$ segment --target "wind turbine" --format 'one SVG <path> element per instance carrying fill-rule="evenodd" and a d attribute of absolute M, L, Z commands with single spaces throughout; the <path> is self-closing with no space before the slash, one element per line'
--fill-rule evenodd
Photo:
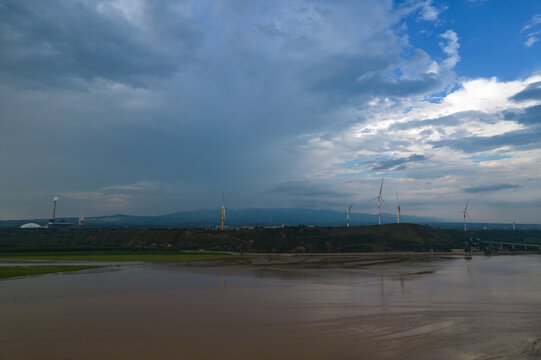
<path fill-rule="evenodd" d="M 346 207 L 346 213 L 347 227 L 351 226 L 350 225 L 350 211 L 352 207 L 353 203 L 352 203 L 348 206 L 350 207 Z"/>
<path fill-rule="evenodd" d="M 379 195 L 371 200 L 378 200 L 378 217 L 379 225 L 381 225 L 381 201 L 383 201 L 382 194 L 382 190 L 384 178 L 382 178 L 381 184 L 380 186 Z"/>
<path fill-rule="evenodd" d="M 396 193 L 397 201 L 397 223 L 400 223 L 400 203 L 397 191 Z"/>
<path fill-rule="evenodd" d="M 222 204 L 223 202 L 222 208 L 221 225 L 221 230 L 224 230 L 224 225 L 225 215 L 226 207 L 224 194 L 222 191 Z"/>
<path fill-rule="evenodd" d="M 464 229 L 465 233 L 467 230 L 466 219 L 467 215 L 469 218 L 469 214 L 467 212 L 467 208 L 469 203 L 469 199 L 466 204 L 465 208 L 463 212 L 464 224 Z"/>

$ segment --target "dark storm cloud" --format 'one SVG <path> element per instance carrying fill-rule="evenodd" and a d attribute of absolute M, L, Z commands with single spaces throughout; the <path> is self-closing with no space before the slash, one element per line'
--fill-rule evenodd
<path fill-rule="evenodd" d="M 100 12 L 96 2 L 67 1 L 15 1 L 5 0 L 1 2 L 0 21 L 0 47 L 2 55 L 0 59 L 0 73 L 3 78 L 21 83 L 21 79 L 40 81 L 49 85 L 62 83 L 68 76 L 86 79 L 102 78 L 123 82 L 138 83 L 143 76 L 163 76 L 179 70 L 193 55 L 193 50 L 201 44 L 202 34 L 193 20 L 171 11 L 169 2 L 159 1 L 145 4 L 145 24 L 136 24 L 131 22 L 112 6 L 106 7 Z M 153 30 L 143 32 L 142 28 Z"/>
<path fill-rule="evenodd" d="M 478 121 L 489 124 L 492 124 L 499 120 L 499 117 L 493 114 L 489 114 L 479 111 L 466 111 L 462 112 L 458 112 L 450 115 L 424 120 L 414 120 L 393 124 L 390 129 L 397 130 L 406 130 L 432 126 L 437 130 L 442 130 L 448 127 L 457 126 L 472 121 Z"/>
<path fill-rule="evenodd" d="M 472 194 L 475 194 L 489 192 L 494 192 L 504 190 L 515 189 L 520 188 L 520 186 L 515 184 L 497 184 L 495 185 L 477 186 L 466 188 L 465 187 L 464 192 Z"/>
<path fill-rule="evenodd" d="M 413 154 L 407 157 L 385 160 L 380 162 L 375 162 L 371 163 L 371 171 L 393 171 L 400 170 L 404 169 L 411 163 L 421 162 L 427 160 L 427 157 L 423 155 Z"/>
<path fill-rule="evenodd" d="M 404 130 L 413 129 L 421 127 L 432 126 L 439 128 L 439 127 L 454 126 L 461 124 L 463 120 L 461 115 L 471 113 L 469 112 L 464 113 L 458 113 L 447 116 L 440 117 L 426 120 L 413 120 L 405 122 L 398 123 L 392 124 L 392 129 L 400 130 Z M 476 113 L 478 112 L 471 112 Z"/>
<path fill-rule="evenodd" d="M 526 125 L 530 125 L 541 124 L 541 105 L 537 105 L 537 106 L 530 107 L 524 110 L 524 112 L 516 114 L 514 118 L 514 120 L 515 120 L 522 124 Z"/>
<path fill-rule="evenodd" d="M 536 82 L 527 86 L 525 89 L 511 97 L 510 99 L 518 102 L 528 100 L 541 100 L 541 82 Z"/>
<path fill-rule="evenodd" d="M 355 94 L 369 88 L 362 85 L 358 78 L 364 74 L 370 77 L 374 76 L 375 72 L 383 70 L 392 64 L 393 60 L 397 60 L 397 55 L 391 57 L 386 54 L 382 54 L 377 57 L 371 57 L 366 55 L 362 55 L 342 57 L 333 57 L 326 62 L 318 65 L 308 71 L 307 79 L 312 79 L 316 82 L 311 86 L 315 91 L 343 94 Z"/>
<path fill-rule="evenodd" d="M 474 136 L 470 136 L 462 138 L 447 139 L 433 142 L 429 142 L 435 147 L 448 147 L 454 149 L 463 151 L 467 153 L 472 153 L 491 150 L 504 146 L 510 146 L 516 149 L 526 149 L 537 148 L 541 143 L 541 128 L 532 128 L 532 129 L 513 131 L 499 135 L 488 137 Z"/>
<path fill-rule="evenodd" d="M 515 121 L 528 127 L 526 129 L 511 131 L 499 135 L 491 136 L 468 136 L 464 130 L 454 135 L 454 137 L 429 143 L 435 147 L 448 147 L 470 153 L 489 150 L 504 146 L 511 146 L 517 149 L 528 149 L 537 147 L 541 142 L 541 108 L 541 104 L 527 108 L 520 112 L 514 111 L 502 111 L 503 119 L 510 121 Z M 398 128 L 407 129 L 429 124 L 439 125 L 450 121 L 450 125 L 458 125 L 472 119 L 492 124 L 502 118 L 497 114 L 489 114 L 471 111 L 456 114 L 432 120 L 422 121 L 412 121 L 402 124 L 395 125 Z M 465 135 L 461 137 L 457 135 Z"/>
<path fill-rule="evenodd" d="M 262 206 L 258 198 L 261 194 L 281 207 L 287 205 L 288 197 L 298 199 L 297 195 L 332 197 L 338 195 L 319 183 L 297 183 L 286 180 L 302 178 L 311 171 L 306 160 L 312 156 L 311 134 L 320 133 L 322 142 L 333 143 L 337 135 L 359 119 L 350 115 L 354 105 L 361 109 L 376 95 L 407 98 L 412 95 L 429 93 L 444 84 L 449 74 L 427 73 L 429 64 L 435 62 L 428 54 L 409 45 L 405 30 L 395 30 L 407 15 L 405 9 L 397 15 L 395 3 L 389 0 L 339 1 L 225 1 L 33 0 L 0 0 L 0 168 L 11 170 L 0 177 L 0 191 L 25 194 L 22 200 L 11 194 L 12 204 L 30 204 L 24 211 L 31 213 L 38 194 L 47 200 L 51 192 L 91 194 L 112 186 L 149 182 L 159 184 L 152 194 L 154 199 L 173 198 L 176 208 L 156 209 L 157 213 L 219 205 L 221 192 L 234 193 L 238 206 Z M 382 169 L 398 168 L 424 159 L 417 156 L 371 165 Z M 158 193 L 164 184 L 173 184 L 177 194 Z M 123 210 L 147 212 L 140 202 Z"/>
<path fill-rule="evenodd" d="M 401 97 L 405 97 L 429 93 L 440 89 L 444 84 L 443 80 L 441 77 L 434 74 L 421 74 L 418 78 L 412 79 L 403 79 L 391 80 L 381 75 L 368 80 L 363 86 L 363 90 L 371 95 L 377 95 Z"/>
<path fill-rule="evenodd" d="M 364 55 L 360 55 L 353 57 L 331 58 L 327 63 L 321 64 L 309 70 L 311 80 L 306 81 L 313 82 L 312 89 L 332 96 L 344 96 L 349 97 L 362 95 L 369 96 L 381 96 L 404 97 L 432 92 L 440 88 L 443 84 L 443 78 L 434 74 L 420 74 L 414 78 L 404 79 L 389 76 L 387 69 L 401 60 L 398 54 L 385 54 L 385 56 L 371 57 Z"/>
<path fill-rule="evenodd" d="M 332 190 L 328 184 L 314 184 L 309 181 L 288 181 L 280 184 L 271 190 L 271 193 L 281 193 L 289 195 L 298 196 L 309 196 L 313 197 L 330 196 L 335 196 L 336 192 Z"/>

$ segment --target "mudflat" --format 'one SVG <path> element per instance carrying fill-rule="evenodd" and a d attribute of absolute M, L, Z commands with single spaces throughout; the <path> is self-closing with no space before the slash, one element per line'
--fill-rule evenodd
<path fill-rule="evenodd" d="M 300 359 L 540 359 L 541 352 L 541 256 L 536 255 L 478 257 L 472 259 L 437 257 L 362 257 L 247 258 L 241 261 L 178 262 L 125 264 L 110 270 L 0 280 L 0 359 L 146 359 L 150 358 L 171 359 Z"/>

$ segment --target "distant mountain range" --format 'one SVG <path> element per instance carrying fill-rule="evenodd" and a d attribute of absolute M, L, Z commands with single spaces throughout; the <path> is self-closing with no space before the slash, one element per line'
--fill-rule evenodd
<path fill-rule="evenodd" d="M 226 213 L 226 225 L 234 227 L 251 226 L 296 226 L 300 225 L 311 226 L 333 226 L 346 224 L 346 216 L 344 212 L 329 210 L 294 209 L 288 208 L 280 208 L 276 209 L 228 209 Z M 135 216 L 117 215 L 84 219 L 86 224 L 113 224 L 146 225 L 172 225 L 192 227 L 216 227 L 221 221 L 221 209 L 208 209 L 206 210 L 186 211 L 160 216 Z M 359 225 L 378 224 L 377 215 L 358 213 L 351 212 L 351 226 Z M 405 216 L 401 219 L 405 222 L 421 223 L 432 222 L 441 220 L 409 216 Z M 396 217 L 389 214 L 382 214 L 383 222 L 396 222 Z"/>
<path fill-rule="evenodd" d="M 301 209 L 297 208 L 285 208 L 257 209 L 246 208 L 248 209 L 227 209 L 225 224 L 229 227 L 253 227 L 257 226 L 268 227 L 285 225 L 286 226 L 344 226 L 346 222 L 346 211 Z M 97 217 L 88 217 L 84 219 L 84 227 L 123 228 L 216 228 L 221 221 L 221 209 L 203 209 L 205 210 L 185 211 L 156 216 L 134 216 L 121 214 Z M 459 222 L 453 223 L 434 218 L 402 215 L 400 221 L 404 223 L 425 224 L 443 228 L 460 228 L 464 225 Z M 351 226 L 368 225 L 378 224 L 378 215 L 352 212 L 350 222 Z M 26 220 L 14 220 L 0 221 L 0 227 L 18 227 L 30 221 L 41 225 L 47 225 L 48 219 L 28 219 Z M 476 223 L 468 225 L 473 229 L 485 228 L 498 229 L 512 228 L 511 224 Z M 383 223 L 396 223 L 396 215 L 385 213 L 381 215 Z M 541 229 L 541 225 L 521 224 L 517 228 Z M 77 223 L 78 218 L 63 218 L 56 220 L 66 222 Z"/>

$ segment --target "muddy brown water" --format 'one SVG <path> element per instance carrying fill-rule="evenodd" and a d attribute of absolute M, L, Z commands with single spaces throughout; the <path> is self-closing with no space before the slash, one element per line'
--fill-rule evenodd
<path fill-rule="evenodd" d="M 107 269 L 5 280 L 0 281 L 0 359 L 336 359 L 541 359 L 541 255 L 474 257 L 470 260 L 462 258 L 342 259 L 300 259 L 286 263 L 260 258 L 238 264 L 225 263 L 185 264 L 131 264 Z"/>

